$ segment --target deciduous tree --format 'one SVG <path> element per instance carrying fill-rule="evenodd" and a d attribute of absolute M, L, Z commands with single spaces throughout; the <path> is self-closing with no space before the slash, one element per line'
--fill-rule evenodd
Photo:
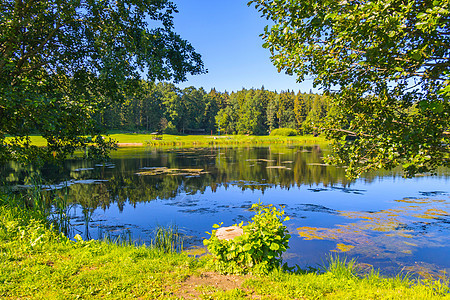
<path fill-rule="evenodd" d="M 121 99 L 139 86 L 139 78 L 143 76 L 150 80 L 172 80 L 176 82 L 186 80 L 186 73 L 195 74 L 204 72 L 200 56 L 189 43 L 173 32 L 172 14 L 176 11 L 176 6 L 168 0 L 92 0 L 43 1 L 25 0 L 1 0 L 0 5 L 0 142 L 0 160 L 13 159 L 25 160 L 56 157 L 63 158 L 81 148 L 94 144 L 87 153 L 92 156 L 103 156 L 110 144 L 101 137 L 93 117 L 94 113 Z M 31 147 L 28 136 L 33 133 L 41 134 L 48 142 L 48 148 Z M 7 140 L 7 134 L 15 138 Z"/>
<path fill-rule="evenodd" d="M 449 166 L 449 138 L 448 131 L 450 116 L 449 98 L 450 94 L 450 2 L 446 0 L 425 1 L 421 0 L 343 0 L 339 1 L 295 0 L 253 0 L 248 3 L 253 4 L 267 18 L 273 21 L 274 25 L 266 28 L 264 33 L 265 47 L 271 51 L 274 65 L 289 74 L 296 74 L 300 82 L 307 76 L 313 76 L 315 86 L 320 86 L 330 95 L 334 113 L 325 129 L 326 134 L 334 140 L 334 154 L 330 161 L 347 166 L 347 174 L 351 177 L 356 177 L 366 170 L 402 166 L 406 176 L 434 170 L 439 166 Z M 357 138 L 353 141 L 346 141 L 345 137 L 350 134 Z"/>

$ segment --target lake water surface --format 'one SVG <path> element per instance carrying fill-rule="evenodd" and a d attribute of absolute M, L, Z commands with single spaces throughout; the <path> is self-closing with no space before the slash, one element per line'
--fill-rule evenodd
<path fill-rule="evenodd" d="M 357 260 L 361 265 L 379 267 L 384 275 L 408 271 L 422 274 L 429 273 L 439 276 L 450 271 L 450 178 L 448 170 L 442 170 L 435 176 L 420 176 L 406 180 L 394 171 L 371 173 L 355 181 L 346 181 L 343 169 L 324 165 L 322 159 L 326 152 L 318 146 L 271 146 L 267 147 L 244 147 L 158 150 L 141 148 L 120 149 L 107 164 L 100 164 L 76 160 L 67 161 L 62 168 L 48 166 L 41 171 L 51 189 L 56 190 L 72 204 L 72 235 L 79 234 L 86 238 L 100 238 L 106 234 L 111 236 L 124 235 L 148 244 L 156 226 L 176 224 L 186 236 L 185 247 L 201 246 L 213 224 L 222 222 L 226 226 L 249 221 L 253 214 L 249 209 L 252 204 L 260 201 L 265 204 L 283 205 L 290 219 L 286 224 L 291 234 L 290 248 L 284 256 L 289 265 L 309 266 L 316 267 L 324 262 L 329 254 L 337 252 Z M 1 174 L 12 183 L 22 183 L 24 176 L 16 164 L 12 163 L 1 168 Z"/>

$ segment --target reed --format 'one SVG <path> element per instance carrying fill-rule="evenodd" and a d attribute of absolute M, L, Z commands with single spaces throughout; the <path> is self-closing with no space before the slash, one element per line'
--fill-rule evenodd
<path fill-rule="evenodd" d="M 324 273 L 328 272 L 334 274 L 337 278 L 349 279 L 357 276 L 357 266 L 355 258 L 347 261 L 347 257 L 341 257 L 337 254 L 330 254 L 327 258 L 325 263 L 319 268 L 319 272 L 323 272 Z"/>
<path fill-rule="evenodd" d="M 179 231 L 178 226 L 173 224 L 165 227 L 158 225 L 155 230 L 155 234 L 153 239 L 151 241 L 151 247 L 159 250 L 164 253 L 168 253 L 181 252 L 183 249 L 183 244 L 184 240 L 183 236 Z"/>
<path fill-rule="evenodd" d="M 68 202 L 67 197 L 67 186 L 66 189 L 66 193 L 62 196 L 51 191 L 47 191 L 41 177 L 39 176 L 30 176 L 28 182 L 27 188 L 20 190 L 12 190 L 4 187 L 3 192 L 0 198 L 0 205 L 14 208 L 18 208 L 21 213 L 23 218 L 27 220 L 32 219 L 41 220 L 47 223 L 60 232 L 68 236 L 71 232 L 70 222 L 71 216 L 70 214 L 72 207 Z"/>

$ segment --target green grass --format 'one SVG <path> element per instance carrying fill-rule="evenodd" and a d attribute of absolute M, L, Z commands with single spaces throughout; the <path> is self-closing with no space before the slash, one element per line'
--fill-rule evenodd
<path fill-rule="evenodd" d="M 320 144 L 327 143 L 324 137 L 315 137 L 311 135 L 299 136 L 258 136 L 236 135 L 228 135 L 224 136 L 212 135 L 170 135 L 164 134 L 160 140 L 154 140 L 155 136 L 150 134 L 132 133 L 112 133 L 108 136 L 120 144 L 143 144 L 143 146 L 200 146 L 223 145 L 250 145 L 283 143 L 284 144 Z M 40 146 L 46 146 L 47 144 L 45 139 L 40 136 L 34 135 L 30 137 L 33 145 Z"/>
<path fill-rule="evenodd" d="M 162 140 L 149 140 L 146 145 L 153 146 L 200 146 L 223 145 L 247 145 L 270 144 L 314 144 L 327 143 L 323 137 L 315 137 L 311 135 L 303 136 L 258 136 L 236 135 L 219 136 L 201 135 L 173 136 L 175 135 L 163 135 Z"/>
<path fill-rule="evenodd" d="M 109 240 L 95 241 L 72 241 L 56 231 L 43 217 L 34 210 L 30 210 L 10 205 L 10 199 L 0 194 L 0 299 L 128 299 L 132 298 L 149 299 L 179 299 L 190 294 L 193 298 L 210 299 L 242 299 L 247 298 L 272 299 L 450 299 L 448 285 L 438 281 L 425 280 L 419 281 L 408 277 L 384 278 L 375 272 L 365 275 L 359 274 L 355 263 L 336 258 L 330 260 L 327 267 L 323 268 L 321 273 L 315 272 L 301 272 L 297 274 L 276 270 L 265 276 L 235 276 L 231 278 L 213 272 L 206 267 L 210 256 L 199 259 L 180 253 L 143 246 L 135 246 L 125 242 L 113 242 Z M 221 286 L 228 281 L 236 282 L 238 287 Z M 214 281 L 208 280 L 208 276 L 215 276 Z"/>

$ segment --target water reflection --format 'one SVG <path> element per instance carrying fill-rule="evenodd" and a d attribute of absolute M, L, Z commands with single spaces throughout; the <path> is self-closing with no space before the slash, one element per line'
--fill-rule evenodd
<path fill-rule="evenodd" d="M 450 271 L 450 208 L 447 170 L 441 170 L 438 175 L 404 180 L 395 171 L 371 173 L 353 183 L 344 178 L 344 169 L 325 165 L 322 159 L 327 151 L 317 146 L 273 146 L 255 148 L 251 147 L 156 150 L 158 149 L 123 149 L 117 152 L 106 165 L 70 159 L 61 167 L 47 165 L 42 169 L 33 171 L 41 174 L 46 181 L 47 189 L 73 205 L 73 234 L 81 233 L 86 238 L 100 238 L 103 234 L 116 235 L 130 235 L 147 243 L 155 226 L 176 223 L 188 237 L 187 245 L 198 246 L 214 223 L 222 222 L 226 225 L 250 220 L 252 213 L 247 209 L 257 201 L 286 206 L 286 212 L 291 218 L 287 225 L 293 236 L 285 258 L 289 263 L 310 266 L 321 263 L 329 251 L 344 252 L 351 257 L 358 257 L 360 262 L 396 272 L 404 268 L 416 271 L 427 269 Z M 2 179 L 12 186 L 25 186 L 30 183 L 29 174 L 18 164 L 12 162 L 1 167 L 0 174 Z"/>

